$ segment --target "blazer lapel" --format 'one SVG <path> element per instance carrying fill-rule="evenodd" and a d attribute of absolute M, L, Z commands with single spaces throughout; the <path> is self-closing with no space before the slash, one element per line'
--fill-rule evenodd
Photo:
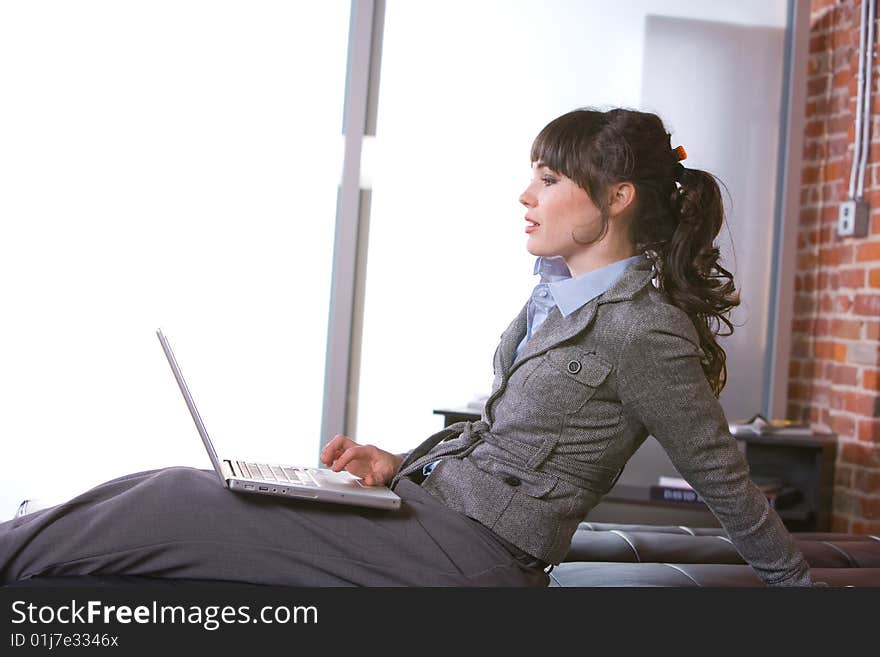
<path fill-rule="evenodd" d="M 654 273 L 650 261 L 645 258 L 627 269 L 609 290 L 589 302 L 564 319 L 558 308 L 554 306 L 547 318 L 528 342 L 518 358 L 513 363 L 513 355 L 526 330 L 525 308 L 504 335 L 508 334 L 515 325 L 519 331 L 518 337 L 511 350 L 502 354 L 510 360 L 503 360 L 504 365 L 511 364 L 514 369 L 530 358 L 541 354 L 560 343 L 575 336 L 588 328 L 595 318 L 598 307 L 603 304 L 631 299 L 635 294 L 649 283 Z"/>
<path fill-rule="evenodd" d="M 554 306 L 543 323 L 528 342 L 514 364 L 516 366 L 525 361 L 580 333 L 588 327 L 594 319 L 601 296 L 592 300 L 564 319 L 558 308 Z"/>

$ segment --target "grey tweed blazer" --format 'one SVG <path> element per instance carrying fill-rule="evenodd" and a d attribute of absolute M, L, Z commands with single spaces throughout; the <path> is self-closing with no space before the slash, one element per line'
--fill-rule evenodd
<path fill-rule="evenodd" d="M 609 290 L 564 319 L 555 307 L 516 359 L 514 351 L 526 332 L 526 305 L 502 335 L 494 357 L 495 379 L 480 422 L 459 422 L 429 438 L 406 457 L 392 485 L 404 475 L 419 481 L 422 465 L 441 460 L 421 486 L 452 508 L 471 517 L 530 554 L 555 565 L 564 558 L 577 525 L 610 489 L 618 473 L 649 434 L 657 438 L 682 476 L 696 489 L 725 529 L 738 551 L 768 585 L 810 585 L 807 563 L 766 498 L 750 481 L 748 465 L 731 434 L 723 411 L 703 374 L 698 336 L 688 316 L 653 286 L 651 264 L 646 258 L 631 265 Z"/>

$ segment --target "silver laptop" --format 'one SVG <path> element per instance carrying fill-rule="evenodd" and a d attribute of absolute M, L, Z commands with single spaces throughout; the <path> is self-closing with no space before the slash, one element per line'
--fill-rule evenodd
<path fill-rule="evenodd" d="M 157 335 L 215 470 L 223 486 L 237 492 L 277 496 L 306 500 L 336 503 L 385 509 L 398 509 L 401 504 L 400 498 L 387 486 L 366 486 L 361 480 L 346 472 L 336 473 L 329 469 L 269 464 L 245 460 L 219 459 L 192 398 L 167 339 L 159 328 Z"/>

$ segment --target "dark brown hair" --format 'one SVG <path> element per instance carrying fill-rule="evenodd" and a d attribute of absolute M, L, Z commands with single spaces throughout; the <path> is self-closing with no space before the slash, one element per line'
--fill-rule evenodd
<path fill-rule="evenodd" d="M 715 338 L 733 333 L 733 326 L 727 315 L 740 302 L 731 274 L 719 262 L 720 252 L 714 242 L 723 224 L 724 212 L 720 189 L 714 176 L 702 170 L 685 168 L 681 164 L 661 119 L 656 114 L 616 108 L 605 112 L 584 108 L 562 115 L 543 128 L 532 144 L 531 159 L 569 178 L 584 189 L 602 213 L 602 226 L 598 236 L 588 243 L 600 241 L 608 230 L 607 191 L 612 184 L 629 181 L 636 189 L 635 212 L 631 226 L 631 235 L 636 248 L 652 257 L 657 271 L 658 286 L 672 303 L 686 312 L 696 328 L 703 352 L 702 367 L 715 395 L 719 395 L 726 382 L 726 354 Z"/>

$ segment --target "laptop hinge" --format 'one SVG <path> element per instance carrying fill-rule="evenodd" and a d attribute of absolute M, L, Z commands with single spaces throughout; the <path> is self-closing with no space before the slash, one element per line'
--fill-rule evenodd
<path fill-rule="evenodd" d="M 235 477 L 239 475 L 236 473 L 232 462 L 228 460 L 222 460 L 221 463 L 221 467 L 223 474 L 225 478 Z"/>

